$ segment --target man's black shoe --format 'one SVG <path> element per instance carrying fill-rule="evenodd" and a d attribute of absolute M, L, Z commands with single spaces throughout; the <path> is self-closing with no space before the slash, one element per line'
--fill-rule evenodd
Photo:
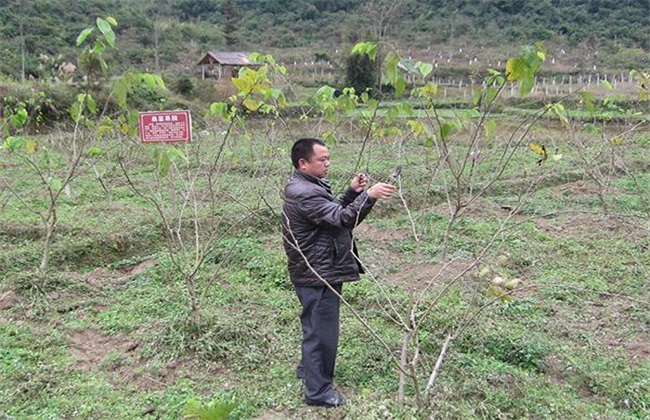
<path fill-rule="evenodd" d="M 337 392 L 333 392 L 331 396 L 324 400 L 312 400 L 308 398 L 305 398 L 305 404 L 312 406 L 321 406 L 330 408 L 332 407 L 336 407 L 346 404 L 347 400 Z"/>

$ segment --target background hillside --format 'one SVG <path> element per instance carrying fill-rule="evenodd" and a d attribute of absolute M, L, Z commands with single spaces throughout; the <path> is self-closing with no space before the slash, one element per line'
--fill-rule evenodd
<path fill-rule="evenodd" d="M 119 67 L 155 71 L 181 72 L 192 68 L 205 52 L 211 50 L 228 50 L 269 51 L 286 60 L 313 60 L 316 53 L 327 57 L 361 40 L 381 39 L 405 50 L 437 51 L 441 59 L 449 60 L 462 49 L 489 54 L 506 54 L 508 48 L 516 49 L 526 43 L 541 41 L 571 56 L 576 66 L 615 69 L 647 67 L 650 63 L 650 33 L 650 13 L 647 0 L 585 0 L 581 1 L 537 0 L 453 1 L 431 0 L 365 0 L 284 0 L 145 0 L 83 0 L 72 2 L 61 0 L 7 0 L 0 3 L 1 74 L 19 80 L 23 77 L 45 78 L 49 70 L 67 61 L 76 62 L 73 47 L 78 32 L 91 24 L 94 17 L 112 15 L 118 20 L 119 51 L 112 58 Z"/>

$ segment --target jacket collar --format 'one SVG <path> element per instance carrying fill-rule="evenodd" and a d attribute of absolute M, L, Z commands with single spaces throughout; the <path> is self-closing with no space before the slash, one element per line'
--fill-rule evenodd
<path fill-rule="evenodd" d="M 329 180 L 326 178 L 318 178 L 314 176 L 299 170 L 295 168 L 293 176 L 299 178 L 303 179 L 307 181 L 318 185 L 322 187 L 331 192 L 331 188 Z"/>

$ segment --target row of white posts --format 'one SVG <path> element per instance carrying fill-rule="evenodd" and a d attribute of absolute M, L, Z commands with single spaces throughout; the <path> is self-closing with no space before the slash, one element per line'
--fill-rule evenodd
<path fill-rule="evenodd" d="M 620 84 L 629 84 L 631 85 L 635 83 L 634 77 L 630 73 L 621 72 L 619 73 L 592 73 L 568 75 L 560 75 L 544 77 L 536 77 L 534 89 L 532 93 L 543 93 L 547 95 L 558 95 L 564 93 L 571 92 L 575 89 L 588 88 L 595 86 L 599 86 L 606 82 L 615 88 Z M 335 75 L 334 68 L 330 65 L 324 63 L 313 66 L 303 65 L 303 63 L 297 63 L 297 65 L 289 66 L 293 72 L 304 75 L 308 75 L 325 80 L 333 80 Z M 443 95 L 446 97 L 447 88 L 453 88 L 462 90 L 466 90 L 465 97 L 472 93 L 467 92 L 475 85 L 468 79 L 437 78 L 433 77 L 432 81 L 443 89 Z M 508 93 L 512 96 L 517 95 L 518 86 L 511 85 Z M 410 76 L 406 78 L 411 84 L 418 79 Z"/>

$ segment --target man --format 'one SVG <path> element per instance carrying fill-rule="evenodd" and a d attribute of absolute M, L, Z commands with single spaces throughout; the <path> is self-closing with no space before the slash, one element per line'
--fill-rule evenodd
<path fill-rule="evenodd" d="M 285 187 L 285 197 L 283 207 L 283 224 L 284 246 L 288 259 L 289 275 L 302 308 L 300 316 L 303 334 L 301 362 L 296 371 L 297 376 L 303 378 L 305 402 L 309 405 L 335 407 L 343 404 L 347 401 L 332 387 L 339 336 L 339 298 L 343 282 L 359 280 L 362 269 L 355 255 L 352 233 L 353 228 L 365 218 L 379 198 L 390 198 L 395 190 L 395 186 L 383 183 L 377 183 L 364 192 L 368 177 L 361 173 L 354 176 L 348 189 L 338 198 L 333 197 L 327 177 L 330 164 L 330 154 L 325 144 L 320 139 L 304 138 L 294 142 L 290 156 L 295 170 Z"/>

